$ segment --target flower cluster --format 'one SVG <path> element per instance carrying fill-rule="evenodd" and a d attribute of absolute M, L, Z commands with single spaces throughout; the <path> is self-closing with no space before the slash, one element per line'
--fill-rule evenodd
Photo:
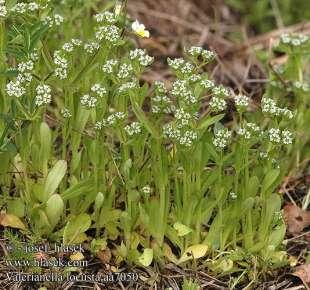
<path fill-rule="evenodd" d="M 209 90 L 214 88 L 215 86 L 214 82 L 212 81 L 207 79 L 203 79 L 202 81 L 201 79 L 200 85 L 204 88 Z"/>
<path fill-rule="evenodd" d="M 102 70 L 106 73 L 112 74 L 110 73 L 112 73 L 114 68 L 118 63 L 118 61 L 114 59 L 110 59 L 106 61 L 102 67 Z"/>
<path fill-rule="evenodd" d="M 289 119 L 292 119 L 294 116 L 293 112 L 286 108 L 279 108 L 274 100 L 273 100 L 269 98 L 263 97 L 261 102 L 262 112 L 277 116 L 283 116 Z"/>
<path fill-rule="evenodd" d="M 217 112 L 218 112 L 222 111 L 226 109 L 226 101 L 222 98 L 217 96 L 213 96 L 210 101 L 209 104 L 209 105 L 212 110 L 212 111 Z"/>
<path fill-rule="evenodd" d="M 125 126 L 125 128 L 124 128 L 128 135 L 131 136 L 135 135 L 140 134 L 142 130 L 141 129 L 141 124 L 138 122 L 134 122 L 130 124 Z"/>
<path fill-rule="evenodd" d="M 212 93 L 217 96 L 228 97 L 229 97 L 230 93 L 229 93 L 228 89 L 221 85 L 217 86 L 214 86 L 212 89 Z"/>
<path fill-rule="evenodd" d="M 153 62 L 154 58 L 148 55 L 147 54 L 145 50 L 136 48 L 138 49 L 131 50 L 129 54 L 129 58 L 132 60 L 138 60 L 139 64 L 142 66 L 147 66 L 151 64 Z"/>
<path fill-rule="evenodd" d="M 44 19 L 44 23 L 50 27 L 50 28 L 54 26 L 59 26 L 64 22 L 64 18 L 60 15 L 58 14 L 56 14 L 52 16 L 48 16 Z"/>
<path fill-rule="evenodd" d="M 175 110 L 175 117 L 177 121 L 177 127 L 179 128 L 183 128 L 185 126 L 189 125 L 190 121 L 192 118 L 191 114 L 187 112 L 182 108 Z"/>
<path fill-rule="evenodd" d="M 142 188 L 142 192 L 145 194 L 150 194 L 151 192 L 151 187 L 148 185 L 147 185 Z"/>
<path fill-rule="evenodd" d="M 133 68 L 131 64 L 124 63 L 120 65 L 119 70 L 117 74 L 117 77 L 120 79 L 124 79 L 129 77 L 133 70 Z"/>
<path fill-rule="evenodd" d="M 89 95 L 90 94 L 86 94 L 82 96 L 80 100 L 81 104 L 86 107 L 90 109 L 95 107 L 97 103 L 97 98 L 94 97 Z"/>
<path fill-rule="evenodd" d="M 181 97 L 187 104 L 193 104 L 197 102 L 197 100 L 190 90 L 189 89 L 185 80 L 177 80 L 173 82 L 172 87 L 171 93 L 172 95 Z"/>
<path fill-rule="evenodd" d="M 128 91 L 137 87 L 135 80 L 132 80 L 132 81 L 121 84 L 121 85 L 118 89 L 119 93 L 124 93 Z"/>
<path fill-rule="evenodd" d="M 174 140 L 180 144 L 186 147 L 190 147 L 192 146 L 194 141 L 198 138 L 198 134 L 194 131 L 190 129 L 189 129 L 182 131 L 178 128 L 174 128 L 173 124 L 171 123 L 167 123 L 163 128 L 163 133 L 165 137 Z"/>
<path fill-rule="evenodd" d="M 201 56 L 204 62 L 209 62 L 215 58 L 215 53 L 211 51 L 203 49 L 202 47 L 192 46 L 187 51 L 187 53 L 196 58 L 200 57 Z"/>
<path fill-rule="evenodd" d="M 282 34 L 280 38 L 281 43 L 286 44 L 287 44 L 297 47 L 295 46 L 300 46 L 304 44 L 309 41 L 309 36 L 301 34 L 297 35 Z"/>
<path fill-rule="evenodd" d="M 235 103 L 238 109 L 242 110 L 247 108 L 249 104 L 249 98 L 246 96 L 239 94 L 234 97 Z"/>
<path fill-rule="evenodd" d="M 7 14 L 7 10 L 5 4 L 5 0 L 0 0 L 0 17 L 5 17 Z"/>
<path fill-rule="evenodd" d="M 154 85 L 155 91 L 155 96 L 151 98 L 152 104 L 152 112 L 156 114 L 160 113 L 164 113 L 168 114 L 172 113 L 175 109 L 175 105 L 174 107 L 172 100 L 167 96 L 167 90 L 164 83 L 160 81 L 155 81 Z"/>
<path fill-rule="evenodd" d="M 168 58 L 167 61 L 169 66 L 176 71 L 182 73 L 180 74 L 187 75 L 192 74 L 193 70 L 194 70 L 194 66 L 192 63 L 188 62 L 186 62 L 183 58 L 179 58 L 173 59 Z"/>
<path fill-rule="evenodd" d="M 84 44 L 84 49 L 87 53 L 91 54 L 93 53 L 100 48 L 100 47 L 99 43 L 92 41 Z"/>
<path fill-rule="evenodd" d="M 51 101 L 51 90 L 50 86 L 43 84 L 42 85 L 38 85 L 36 88 L 35 105 L 38 106 L 49 104 Z"/>
<path fill-rule="evenodd" d="M 54 72 L 57 77 L 62 80 L 67 78 L 68 73 L 67 68 L 68 70 L 68 62 L 66 58 L 65 58 L 60 50 L 58 50 L 54 52 L 54 62 L 56 66 L 55 71 L 56 72 Z"/>
<path fill-rule="evenodd" d="M 280 144 L 281 142 L 286 145 L 292 144 L 293 140 L 293 136 L 291 132 L 290 131 L 286 129 L 282 131 L 278 128 L 271 128 L 268 130 L 268 134 L 269 140 L 273 143 Z"/>
<path fill-rule="evenodd" d="M 232 135 L 232 134 L 233 133 L 226 128 L 222 128 L 224 129 L 219 129 L 216 131 L 215 132 L 213 140 L 213 143 L 216 148 L 220 150 L 224 149 L 228 144 L 228 142 Z"/>
<path fill-rule="evenodd" d="M 99 84 L 97 83 L 95 84 L 91 87 L 91 91 L 96 94 L 100 97 L 102 97 L 107 94 L 107 90 Z"/>
<path fill-rule="evenodd" d="M 105 126 L 112 126 L 119 122 L 120 121 L 121 121 L 125 120 L 126 116 L 124 112 L 115 112 L 108 116 L 106 120 L 103 120 L 104 127 Z"/>
<path fill-rule="evenodd" d="M 64 51 L 69 53 L 73 51 L 75 47 L 78 47 L 82 45 L 83 43 L 83 41 L 79 39 L 70 39 L 72 40 L 63 44 L 62 48 Z"/>
<path fill-rule="evenodd" d="M 120 30 L 117 26 L 113 25 L 110 25 L 106 26 L 102 26 L 98 27 L 97 31 L 95 32 L 95 36 L 98 41 L 100 41 L 104 40 L 108 41 L 114 45 L 119 40 L 120 36 Z"/>
<path fill-rule="evenodd" d="M 69 109 L 67 108 L 62 108 L 61 113 L 61 115 L 65 118 L 70 118 L 72 115 Z"/>
<path fill-rule="evenodd" d="M 39 9 L 39 5 L 35 2 L 26 3 L 22 2 L 16 4 L 9 10 L 12 12 L 20 14 L 23 14 L 27 12 L 31 12 L 35 11 Z"/>
<path fill-rule="evenodd" d="M 295 84 L 293 84 L 295 88 L 301 90 L 305 92 L 308 92 L 310 90 L 309 85 L 309 84 L 297 81 L 295 82 L 293 83 Z"/>
<path fill-rule="evenodd" d="M 116 22 L 117 20 L 114 14 L 115 13 L 113 13 L 109 11 L 104 11 L 104 12 L 96 14 L 94 17 L 95 17 L 96 22 L 100 23 L 103 22 L 110 24 L 112 24 Z"/>
<path fill-rule="evenodd" d="M 22 62 L 17 65 L 17 68 L 18 74 L 15 80 L 16 81 L 10 81 L 6 86 L 6 91 L 9 96 L 13 96 L 18 98 L 22 96 L 26 93 L 26 89 L 25 87 L 29 85 L 32 80 L 32 76 L 31 72 L 34 68 L 34 64 L 33 60 L 27 60 L 29 61 Z"/>

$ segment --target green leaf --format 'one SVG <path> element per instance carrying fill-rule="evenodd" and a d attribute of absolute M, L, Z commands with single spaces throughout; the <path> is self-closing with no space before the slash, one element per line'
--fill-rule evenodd
<path fill-rule="evenodd" d="M 139 257 L 139 261 L 144 267 L 148 267 L 152 262 L 153 258 L 153 249 L 149 248 L 145 248 L 143 254 Z"/>
<path fill-rule="evenodd" d="M 174 228 L 177 232 L 178 236 L 184 236 L 192 232 L 192 229 L 183 224 L 179 222 L 175 222 L 173 226 Z"/>
<path fill-rule="evenodd" d="M 91 224 L 91 219 L 89 215 L 85 214 L 81 214 L 79 215 L 71 218 L 67 223 L 64 229 L 63 239 L 63 243 L 66 244 L 73 244 L 78 243 L 79 240 L 80 242 L 80 237 L 83 236 L 85 237 L 85 232 L 90 228 Z"/>
<path fill-rule="evenodd" d="M 211 125 L 220 121 L 225 115 L 226 114 L 220 114 L 209 118 L 204 119 L 203 118 L 200 122 L 197 128 L 199 130 L 203 130 L 207 128 Z"/>
<path fill-rule="evenodd" d="M 51 134 L 49 126 L 44 122 L 42 122 L 40 126 L 40 153 L 39 153 L 43 170 L 45 176 L 47 173 L 47 163 L 50 155 L 51 143 Z"/>
<path fill-rule="evenodd" d="M 52 169 L 49 173 L 47 177 L 44 185 L 44 189 L 42 199 L 41 201 L 46 202 L 49 198 L 56 190 L 66 173 L 67 169 L 67 164 L 65 160 L 58 160 Z"/>
<path fill-rule="evenodd" d="M 268 190 L 274 183 L 277 179 L 280 173 L 280 170 L 278 169 L 272 169 L 272 170 L 268 172 L 264 179 L 262 183 L 262 188 L 261 190 L 262 194 L 266 194 Z"/>
<path fill-rule="evenodd" d="M 56 226 L 60 219 L 63 213 L 64 207 L 64 203 L 60 195 L 56 194 L 53 194 L 48 200 L 46 204 L 46 214 L 49 220 L 49 221 L 53 228 Z"/>
<path fill-rule="evenodd" d="M 8 213 L 15 215 L 20 218 L 22 218 L 24 216 L 25 212 L 25 206 L 24 202 L 20 199 L 17 199 L 13 200 L 9 200 L 8 203 Z"/>

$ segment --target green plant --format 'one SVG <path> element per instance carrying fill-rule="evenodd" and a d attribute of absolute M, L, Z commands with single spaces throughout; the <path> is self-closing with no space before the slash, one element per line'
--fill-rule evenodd
<path fill-rule="evenodd" d="M 274 99 L 263 98 L 262 110 L 249 111 L 250 98 L 240 94 L 236 95 L 228 89 L 211 81 L 203 68 L 214 59 L 215 53 L 198 47 L 185 48 L 185 58 L 168 59 L 168 64 L 176 77 L 172 84 L 156 81 L 151 86 L 141 81 L 141 74 L 154 61 L 144 50 L 135 48 L 128 34 L 147 37 L 149 33 L 137 21 L 130 30 L 130 22 L 120 5 L 114 12 L 108 11 L 97 13 L 94 18 L 63 17 L 51 14 L 51 6 L 39 6 L 35 13 L 28 13 L 29 7 L 19 14 L 14 7 L 6 21 L 15 24 L 0 32 L 6 60 L 1 79 L 1 117 L 1 172 L 15 172 L 1 178 L 2 204 L 7 206 L 8 212 L 26 220 L 31 231 L 42 238 L 72 244 L 94 239 L 91 248 L 94 253 L 107 245 L 113 245 L 116 261 L 148 266 L 154 261 L 163 264 L 168 260 L 181 265 L 193 263 L 207 255 L 213 259 L 214 272 L 221 268 L 227 274 L 245 268 L 244 260 L 249 256 L 261 258 L 260 268 L 268 262 L 275 266 L 285 262 L 285 257 L 278 258 L 285 231 L 285 226 L 281 214 L 281 197 L 276 191 L 287 171 L 288 147 L 293 143 L 294 113 L 286 108 L 278 108 L 277 114 L 273 114 Z M 227 100 L 234 102 L 236 109 L 233 121 L 227 124 L 224 119 Z M 73 23 L 80 26 L 79 35 L 84 38 L 80 40 L 69 26 Z M 11 200 L 18 203 L 18 212 L 10 204 Z M 87 5 L 83 12 L 88 17 L 90 13 Z M 202 109 L 202 103 L 208 104 L 207 109 Z M 61 38 L 61 46 L 54 38 Z"/>

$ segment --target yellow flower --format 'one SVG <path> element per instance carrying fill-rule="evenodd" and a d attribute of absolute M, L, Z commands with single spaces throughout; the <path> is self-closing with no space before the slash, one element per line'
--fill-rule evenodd
<path fill-rule="evenodd" d="M 145 38 L 149 38 L 150 34 L 148 30 L 145 30 L 145 26 L 144 25 L 139 23 L 137 19 L 136 21 L 132 23 L 132 29 L 135 33 L 136 34 L 141 37 Z"/>

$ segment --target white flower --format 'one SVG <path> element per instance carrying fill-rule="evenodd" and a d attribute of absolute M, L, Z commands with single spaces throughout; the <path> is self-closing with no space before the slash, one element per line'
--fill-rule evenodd
<path fill-rule="evenodd" d="M 73 44 L 69 42 L 67 43 L 65 43 L 62 47 L 63 50 L 67 52 L 72 52 L 74 48 Z"/>
<path fill-rule="evenodd" d="M 144 38 L 149 38 L 150 34 L 148 30 L 145 30 L 145 26 L 144 25 L 139 23 L 137 19 L 136 21 L 132 23 L 132 29 L 136 35 L 137 35 Z"/>
<path fill-rule="evenodd" d="M 106 89 L 99 84 L 97 84 L 99 83 L 95 84 L 91 87 L 91 91 L 97 94 L 98 94 L 99 97 L 103 97 L 107 93 Z"/>
<path fill-rule="evenodd" d="M 213 96 L 210 101 L 209 104 L 212 110 L 216 112 L 218 112 L 222 111 L 226 109 L 226 101 L 222 98 L 215 96 Z"/>
<path fill-rule="evenodd" d="M 237 199 L 237 194 L 234 192 L 230 192 L 229 194 L 232 200 L 233 198 L 233 200 Z"/>
<path fill-rule="evenodd" d="M 155 89 L 159 92 L 157 93 L 166 94 L 167 92 L 167 90 L 165 86 L 164 82 L 160 81 L 155 81 L 154 84 Z"/>
<path fill-rule="evenodd" d="M 268 130 L 269 140 L 274 143 L 280 143 L 281 141 L 281 133 L 280 129 L 276 128 L 272 128 Z"/>
<path fill-rule="evenodd" d="M 127 64 L 125 63 L 120 66 L 119 71 L 117 75 L 118 78 L 123 79 L 124 79 L 130 76 L 130 74 L 133 70 L 133 68 L 131 64 Z"/>
<path fill-rule="evenodd" d="M 213 81 L 209 80 L 202 80 L 200 83 L 201 86 L 206 89 L 213 89 L 211 88 L 215 87 L 215 85 Z"/>
<path fill-rule="evenodd" d="M 214 146 L 221 150 L 225 148 L 227 146 L 228 142 L 231 137 L 232 133 L 227 128 L 223 128 L 216 131 L 214 135 L 216 136 L 213 138 L 213 142 Z"/>
<path fill-rule="evenodd" d="M 190 91 L 187 86 L 187 84 L 185 80 L 176 80 L 172 85 L 172 87 L 171 94 L 175 96 L 179 96 L 184 99 L 185 102 L 189 104 L 193 104 L 197 102 L 197 100 L 193 94 Z"/>
<path fill-rule="evenodd" d="M 68 108 L 62 108 L 61 111 L 62 116 L 65 118 L 70 118 L 72 115 L 69 110 Z"/>
<path fill-rule="evenodd" d="M 150 194 L 151 192 L 151 187 L 148 185 L 147 185 L 142 188 L 142 192 L 145 194 Z"/>
<path fill-rule="evenodd" d="M 99 13 L 94 16 L 95 18 L 98 23 L 102 22 L 106 22 L 110 24 L 115 23 L 116 21 L 115 15 L 112 12 L 106 11 L 105 12 Z"/>
<path fill-rule="evenodd" d="M 137 122 L 134 122 L 129 125 L 126 125 L 125 128 L 124 128 L 127 133 L 127 134 L 131 136 L 136 135 L 141 133 L 141 124 Z"/>
<path fill-rule="evenodd" d="M 133 80 L 132 82 L 128 82 L 121 85 L 118 89 L 119 93 L 122 93 L 134 88 L 136 88 L 136 84 Z"/>
<path fill-rule="evenodd" d="M 224 86 L 220 85 L 218 86 L 216 86 L 212 88 L 212 93 L 217 96 L 223 96 L 228 97 L 229 95 L 229 93 L 228 88 L 227 90 Z"/>
<path fill-rule="evenodd" d="M 130 52 L 129 57 L 132 61 L 133 60 L 137 59 L 139 61 L 140 65 L 144 66 L 148 66 L 149 65 L 153 62 L 154 58 L 146 54 L 145 50 L 140 49 L 136 48 L 138 49 L 132 50 Z"/>
<path fill-rule="evenodd" d="M 5 6 L 3 4 L 5 3 L 1 4 L 0 5 L 0 17 L 5 17 L 7 14 L 7 10 Z"/>
<path fill-rule="evenodd" d="M 80 100 L 82 105 L 88 108 L 93 108 L 95 107 L 97 103 L 97 99 L 96 98 L 91 96 L 87 94 L 86 94 L 82 96 Z"/>
<path fill-rule="evenodd" d="M 71 38 L 71 43 L 75 46 L 80 46 L 84 43 L 83 42 L 82 40 L 73 38 L 72 40 Z"/>
<path fill-rule="evenodd" d="M 103 66 L 102 69 L 105 73 L 111 73 L 113 72 L 113 68 L 118 64 L 118 61 L 113 59 L 109 59 L 111 60 L 107 60 Z"/>
<path fill-rule="evenodd" d="M 251 134 L 247 129 L 243 128 L 239 128 L 237 131 L 237 134 L 244 137 L 245 139 L 249 139 L 251 138 Z"/>
<path fill-rule="evenodd" d="M 38 85 L 36 88 L 35 104 L 38 106 L 45 105 L 45 104 L 49 104 L 51 101 L 51 90 L 50 86 L 43 84 L 42 85 Z"/>
<path fill-rule="evenodd" d="M 22 96 L 26 93 L 26 89 L 23 87 L 19 81 L 14 81 L 16 82 L 10 81 L 6 86 L 6 91 L 9 96 L 14 96 L 18 98 Z"/>
<path fill-rule="evenodd" d="M 84 46 L 84 50 L 85 48 L 86 52 L 91 54 L 95 52 L 94 51 L 98 50 L 100 47 L 99 43 L 95 42 L 88 42 L 90 43 L 85 43 Z"/>
<path fill-rule="evenodd" d="M 106 40 L 112 43 L 113 44 L 115 44 L 120 37 L 120 30 L 117 26 L 113 25 L 108 25 L 110 26 L 100 26 L 97 30 L 95 34 L 96 39 L 100 41 L 105 40 Z"/>
<path fill-rule="evenodd" d="M 39 5 L 35 2 L 32 2 L 28 3 L 28 10 L 33 11 L 38 10 L 39 9 Z"/>
<path fill-rule="evenodd" d="M 22 73 L 26 72 L 27 71 L 32 71 L 34 67 L 34 64 L 32 60 L 30 60 L 26 62 L 20 62 L 22 63 L 18 64 L 17 70 Z"/>
<path fill-rule="evenodd" d="M 282 133 L 282 140 L 284 144 L 289 145 L 287 144 L 292 144 L 293 140 L 293 136 L 291 132 L 288 130 L 283 130 Z"/>
<path fill-rule="evenodd" d="M 187 51 L 190 55 L 194 57 L 198 57 L 201 56 L 205 61 L 209 61 L 213 59 L 215 57 L 215 53 L 211 51 L 203 49 L 202 47 L 192 46 L 192 47 L 187 50 Z"/>
<path fill-rule="evenodd" d="M 236 95 L 234 99 L 235 99 L 235 103 L 237 107 L 241 109 L 246 108 L 249 104 L 249 98 L 247 96 L 241 95 Z"/>
<path fill-rule="evenodd" d="M 106 124 L 111 126 L 115 124 L 118 121 L 122 121 L 124 120 L 126 116 L 124 112 L 116 112 L 112 114 L 106 119 L 105 124 L 106 122 Z"/>

